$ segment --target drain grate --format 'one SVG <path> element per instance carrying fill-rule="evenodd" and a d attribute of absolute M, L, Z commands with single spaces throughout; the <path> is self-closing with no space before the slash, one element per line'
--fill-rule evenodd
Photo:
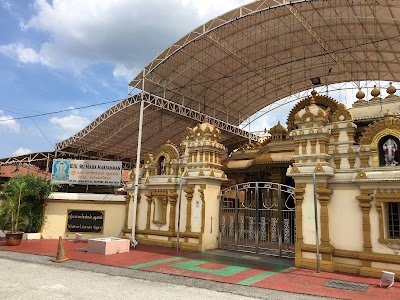
<path fill-rule="evenodd" d="M 76 248 L 75 251 L 82 252 L 87 252 L 87 248 Z"/>
<path fill-rule="evenodd" d="M 358 291 L 362 292 L 366 290 L 369 286 L 368 284 L 364 284 L 353 282 L 346 281 L 333 279 L 326 283 L 324 286 L 341 289 L 347 290 Z"/>

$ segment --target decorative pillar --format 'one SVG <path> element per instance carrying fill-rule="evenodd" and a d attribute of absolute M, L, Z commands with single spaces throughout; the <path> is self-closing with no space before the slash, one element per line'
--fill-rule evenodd
<path fill-rule="evenodd" d="M 188 188 L 183 191 L 186 193 L 187 204 L 186 217 L 186 231 L 184 232 L 191 232 L 191 224 L 192 206 L 192 202 L 194 190 L 194 188 L 193 186 L 189 186 Z"/>
<path fill-rule="evenodd" d="M 208 163 L 210 162 L 210 152 L 211 151 L 207 150 L 204 152 L 205 156 L 205 162 Z"/>
<path fill-rule="evenodd" d="M 349 141 L 350 142 L 354 142 L 355 132 L 354 128 L 352 127 L 348 129 L 347 133 Z"/>
<path fill-rule="evenodd" d="M 201 212 L 202 217 L 201 228 L 201 232 L 204 233 L 205 221 L 205 201 L 204 190 L 206 187 L 206 185 L 202 185 L 200 186 L 201 188 L 197 191 L 199 191 L 201 200 L 202 202 L 202 214 Z"/>
<path fill-rule="evenodd" d="M 302 223 L 303 214 L 302 211 L 302 203 L 304 199 L 304 196 L 306 184 L 304 183 L 297 183 L 295 184 L 294 195 L 295 202 L 296 224 L 296 233 L 295 256 L 295 266 L 301 267 L 302 253 L 301 248 L 302 243 L 303 245 Z"/>
<path fill-rule="evenodd" d="M 328 204 L 331 198 L 333 190 L 328 188 L 328 184 L 326 182 L 317 183 L 317 189 L 316 191 L 318 195 L 318 199 L 320 203 L 320 218 L 321 240 L 321 258 L 324 263 L 325 267 L 327 267 L 329 271 L 333 271 L 333 265 L 332 256 L 333 248 L 330 243 L 329 232 L 329 223 Z"/>
<path fill-rule="evenodd" d="M 125 213 L 124 226 L 124 230 L 128 230 L 128 221 L 129 209 L 131 201 L 133 202 L 133 194 L 129 194 L 128 192 L 128 194 L 124 196 L 125 200 Z"/>
<path fill-rule="evenodd" d="M 356 197 L 359 202 L 359 206 L 362 212 L 363 232 L 363 243 L 364 251 L 362 252 L 372 253 L 371 234 L 371 230 L 370 217 L 369 215 L 371 206 L 371 202 L 373 199 L 373 190 L 365 189 L 367 190 L 361 190 L 361 195 Z M 371 267 L 371 262 L 363 260 L 363 267 Z M 377 210 L 381 209 L 381 207 L 377 205 Z M 383 214 L 379 214 L 379 210 L 377 215 L 381 216 Z"/>
<path fill-rule="evenodd" d="M 324 139 L 320 139 L 319 142 L 320 149 L 320 153 L 325 154 L 327 153 L 326 145 L 327 141 Z"/>
<path fill-rule="evenodd" d="M 332 134 L 334 138 L 334 142 L 337 143 L 339 142 L 339 139 L 340 131 L 336 130 L 335 129 L 332 133 Z"/>
<path fill-rule="evenodd" d="M 151 206 L 153 198 L 151 192 L 147 194 L 146 193 L 147 205 L 148 203 L 147 210 L 147 215 L 146 230 L 150 230 L 151 214 Z"/>
<path fill-rule="evenodd" d="M 360 158 L 360 168 L 365 168 L 369 167 L 369 155 L 361 155 Z"/>
<path fill-rule="evenodd" d="M 340 169 L 341 159 L 340 157 L 335 156 L 334 159 L 335 167 L 336 169 Z"/>
<path fill-rule="evenodd" d="M 355 159 L 356 161 L 355 157 L 349 157 L 348 160 L 350 165 L 350 169 L 354 169 L 355 167 Z"/>
<path fill-rule="evenodd" d="M 162 218 L 162 223 L 165 224 L 166 224 L 166 216 L 167 212 L 168 200 L 167 193 L 166 195 L 162 197 L 163 210 L 161 211 L 163 211 Z"/>
<path fill-rule="evenodd" d="M 169 231 L 173 233 L 175 232 L 175 228 L 176 212 L 176 206 L 178 195 L 172 191 L 167 195 L 168 201 L 170 204 L 169 223 Z"/>
<path fill-rule="evenodd" d="M 310 141 L 311 147 L 311 154 L 316 154 L 316 145 L 317 141 L 318 140 L 314 139 Z M 316 162 L 316 158 L 314 155 L 311 159 L 311 162 Z"/>

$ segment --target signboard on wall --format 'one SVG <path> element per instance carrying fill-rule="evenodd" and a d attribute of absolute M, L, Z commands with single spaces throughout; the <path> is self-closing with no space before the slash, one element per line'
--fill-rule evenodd
<path fill-rule="evenodd" d="M 68 210 L 67 228 L 67 232 L 86 232 L 99 233 L 103 232 L 104 211 L 96 211 L 74 210 Z"/>
<path fill-rule="evenodd" d="M 94 185 L 103 185 L 120 186 L 121 180 L 122 162 L 91 160 L 80 160 L 58 159 L 54 159 L 52 169 L 51 183 L 56 184 L 71 184 Z"/>

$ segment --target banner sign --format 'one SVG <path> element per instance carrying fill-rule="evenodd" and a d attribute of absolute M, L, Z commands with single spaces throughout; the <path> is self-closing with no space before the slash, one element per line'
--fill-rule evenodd
<path fill-rule="evenodd" d="M 99 233 L 103 231 L 104 211 L 88 211 L 68 210 L 67 231 L 70 232 L 90 232 Z"/>
<path fill-rule="evenodd" d="M 120 186 L 121 180 L 122 162 L 91 160 L 78 160 L 58 159 L 54 159 L 52 169 L 51 183 L 56 184 L 70 184 L 93 185 L 103 185 Z"/>

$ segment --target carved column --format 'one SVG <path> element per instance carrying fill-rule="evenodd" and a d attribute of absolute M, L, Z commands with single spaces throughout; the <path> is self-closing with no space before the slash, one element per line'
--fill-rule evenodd
<path fill-rule="evenodd" d="M 295 155 L 298 156 L 299 154 L 299 145 L 295 145 Z"/>
<path fill-rule="evenodd" d="M 191 232 L 191 224 L 192 206 L 192 201 L 194 190 L 193 186 L 189 186 L 188 188 L 184 190 L 186 194 L 187 203 L 186 218 L 186 232 Z"/>
<path fill-rule="evenodd" d="M 162 221 L 161 221 L 165 226 L 166 222 L 166 216 L 168 203 L 168 199 L 167 195 L 166 195 L 162 197 L 162 203 L 163 207 L 162 212 L 163 212 L 162 215 Z"/>
<path fill-rule="evenodd" d="M 302 155 L 308 154 L 307 153 L 307 146 L 306 148 L 307 144 L 307 141 L 301 141 L 300 143 L 302 151 Z"/>
<path fill-rule="evenodd" d="M 336 130 L 335 129 L 332 133 L 332 134 L 334 138 L 334 142 L 337 143 L 339 140 L 340 131 Z"/>
<path fill-rule="evenodd" d="M 320 209 L 320 213 L 321 243 L 321 247 L 326 247 L 331 248 L 329 234 L 329 225 L 328 204 L 331 198 L 331 194 L 333 193 L 333 190 L 328 188 L 328 184 L 325 182 L 321 183 L 317 183 L 317 189 L 316 191 L 318 195 L 318 199 L 320 203 L 321 208 Z M 322 260 L 331 261 L 332 259 L 332 253 L 321 253 Z"/>
<path fill-rule="evenodd" d="M 371 253 L 372 253 L 371 234 L 371 230 L 370 217 L 369 215 L 371 206 L 371 202 L 373 199 L 373 190 L 366 189 L 368 190 L 361 190 L 361 195 L 356 197 L 359 202 L 359 205 L 362 211 L 363 231 L 363 242 L 364 252 Z M 371 267 L 371 262 L 369 261 L 363 261 L 364 267 Z"/>
<path fill-rule="evenodd" d="M 146 193 L 147 205 L 148 203 L 147 210 L 147 215 L 146 230 L 150 230 L 151 213 L 151 206 L 153 198 L 151 193 L 150 191 L 147 195 Z"/>
<path fill-rule="evenodd" d="M 320 139 L 319 142 L 320 149 L 320 153 L 325 154 L 327 153 L 326 145 L 327 141 L 324 139 Z"/>
<path fill-rule="evenodd" d="M 301 246 L 303 242 L 302 227 L 302 219 L 303 215 L 302 210 L 302 203 L 304 199 L 304 196 L 306 184 L 304 183 L 296 183 L 294 191 L 295 204 L 296 218 L 296 233 L 295 256 L 295 265 L 297 266 L 301 266 L 302 254 L 301 250 Z"/>
<path fill-rule="evenodd" d="M 341 158 L 339 157 L 334 157 L 335 168 L 338 169 L 340 169 Z"/>
<path fill-rule="evenodd" d="M 200 192 L 200 196 L 202 203 L 202 211 L 201 216 L 202 214 L 201 227 L 201 232 L 204 233 L 205 221 L 205 204 L 204 189 L 207 187 L 204 185 L 199 186 L 201 187 L 198 191 Z"/>
<path fill-rule="evenodd" d="M 363 168 L 369 167 L 369 156 L 367 155 L 361 155 L 360 158 L 360 167 Z"/>
<path fill-rule="evenodd" d="M 169 223 L 169 231 L 171 232 L 175 232 L 175 228 L 176 212 L 176 207 L 177 199 L 178 195 L 172 192 L 173 193 L 169 193 L 167 197 L 170 204 L 170 208 Z"/>
<path fill-rule="evenodd" d="M 350 165 L 350 169 L 354 169 L 355 165 L 355 159 L 356 161 L 355 157 L 349 157 L 348 160 Z"/>
<path fill-rule="evenodd" d="M 210 151 L 209 150 L 205 150 L 204 155 L 205 153 L 205 162 L 208 163 L 210 162 Z"/>
<path fill-rule="evenodd" d="M 310 141 L 311 147 L 311 154 L 316 154 L 316 145 L 317 141 L 314 139 Z M 311 158 L 311 162 L 316 162 L 316 160 L 315 156 Z"/>
<path fill-rule="evenodd" d="M 347 132 L 348 137 L 349 141 L 350 142 L 354 142 L 355 133 L 355 129 L 352 127 L 348 129 Z"/>
<path fill-rule="evenodd" d="M 193 159 L 193 152 L 191 151 L 189 151 L 188 160 L 188 161 L 186 162 L 191 163 Z"/>
<path fill-rule="evenodd" d="M 125 200 L 125 213 L 124 226 L 124 230 L 128 230 L 128 219 L 129 209 L 131 201 L 133 201 L 133 195 L 129 194 L 128 194 L 124 196 Z"/>

